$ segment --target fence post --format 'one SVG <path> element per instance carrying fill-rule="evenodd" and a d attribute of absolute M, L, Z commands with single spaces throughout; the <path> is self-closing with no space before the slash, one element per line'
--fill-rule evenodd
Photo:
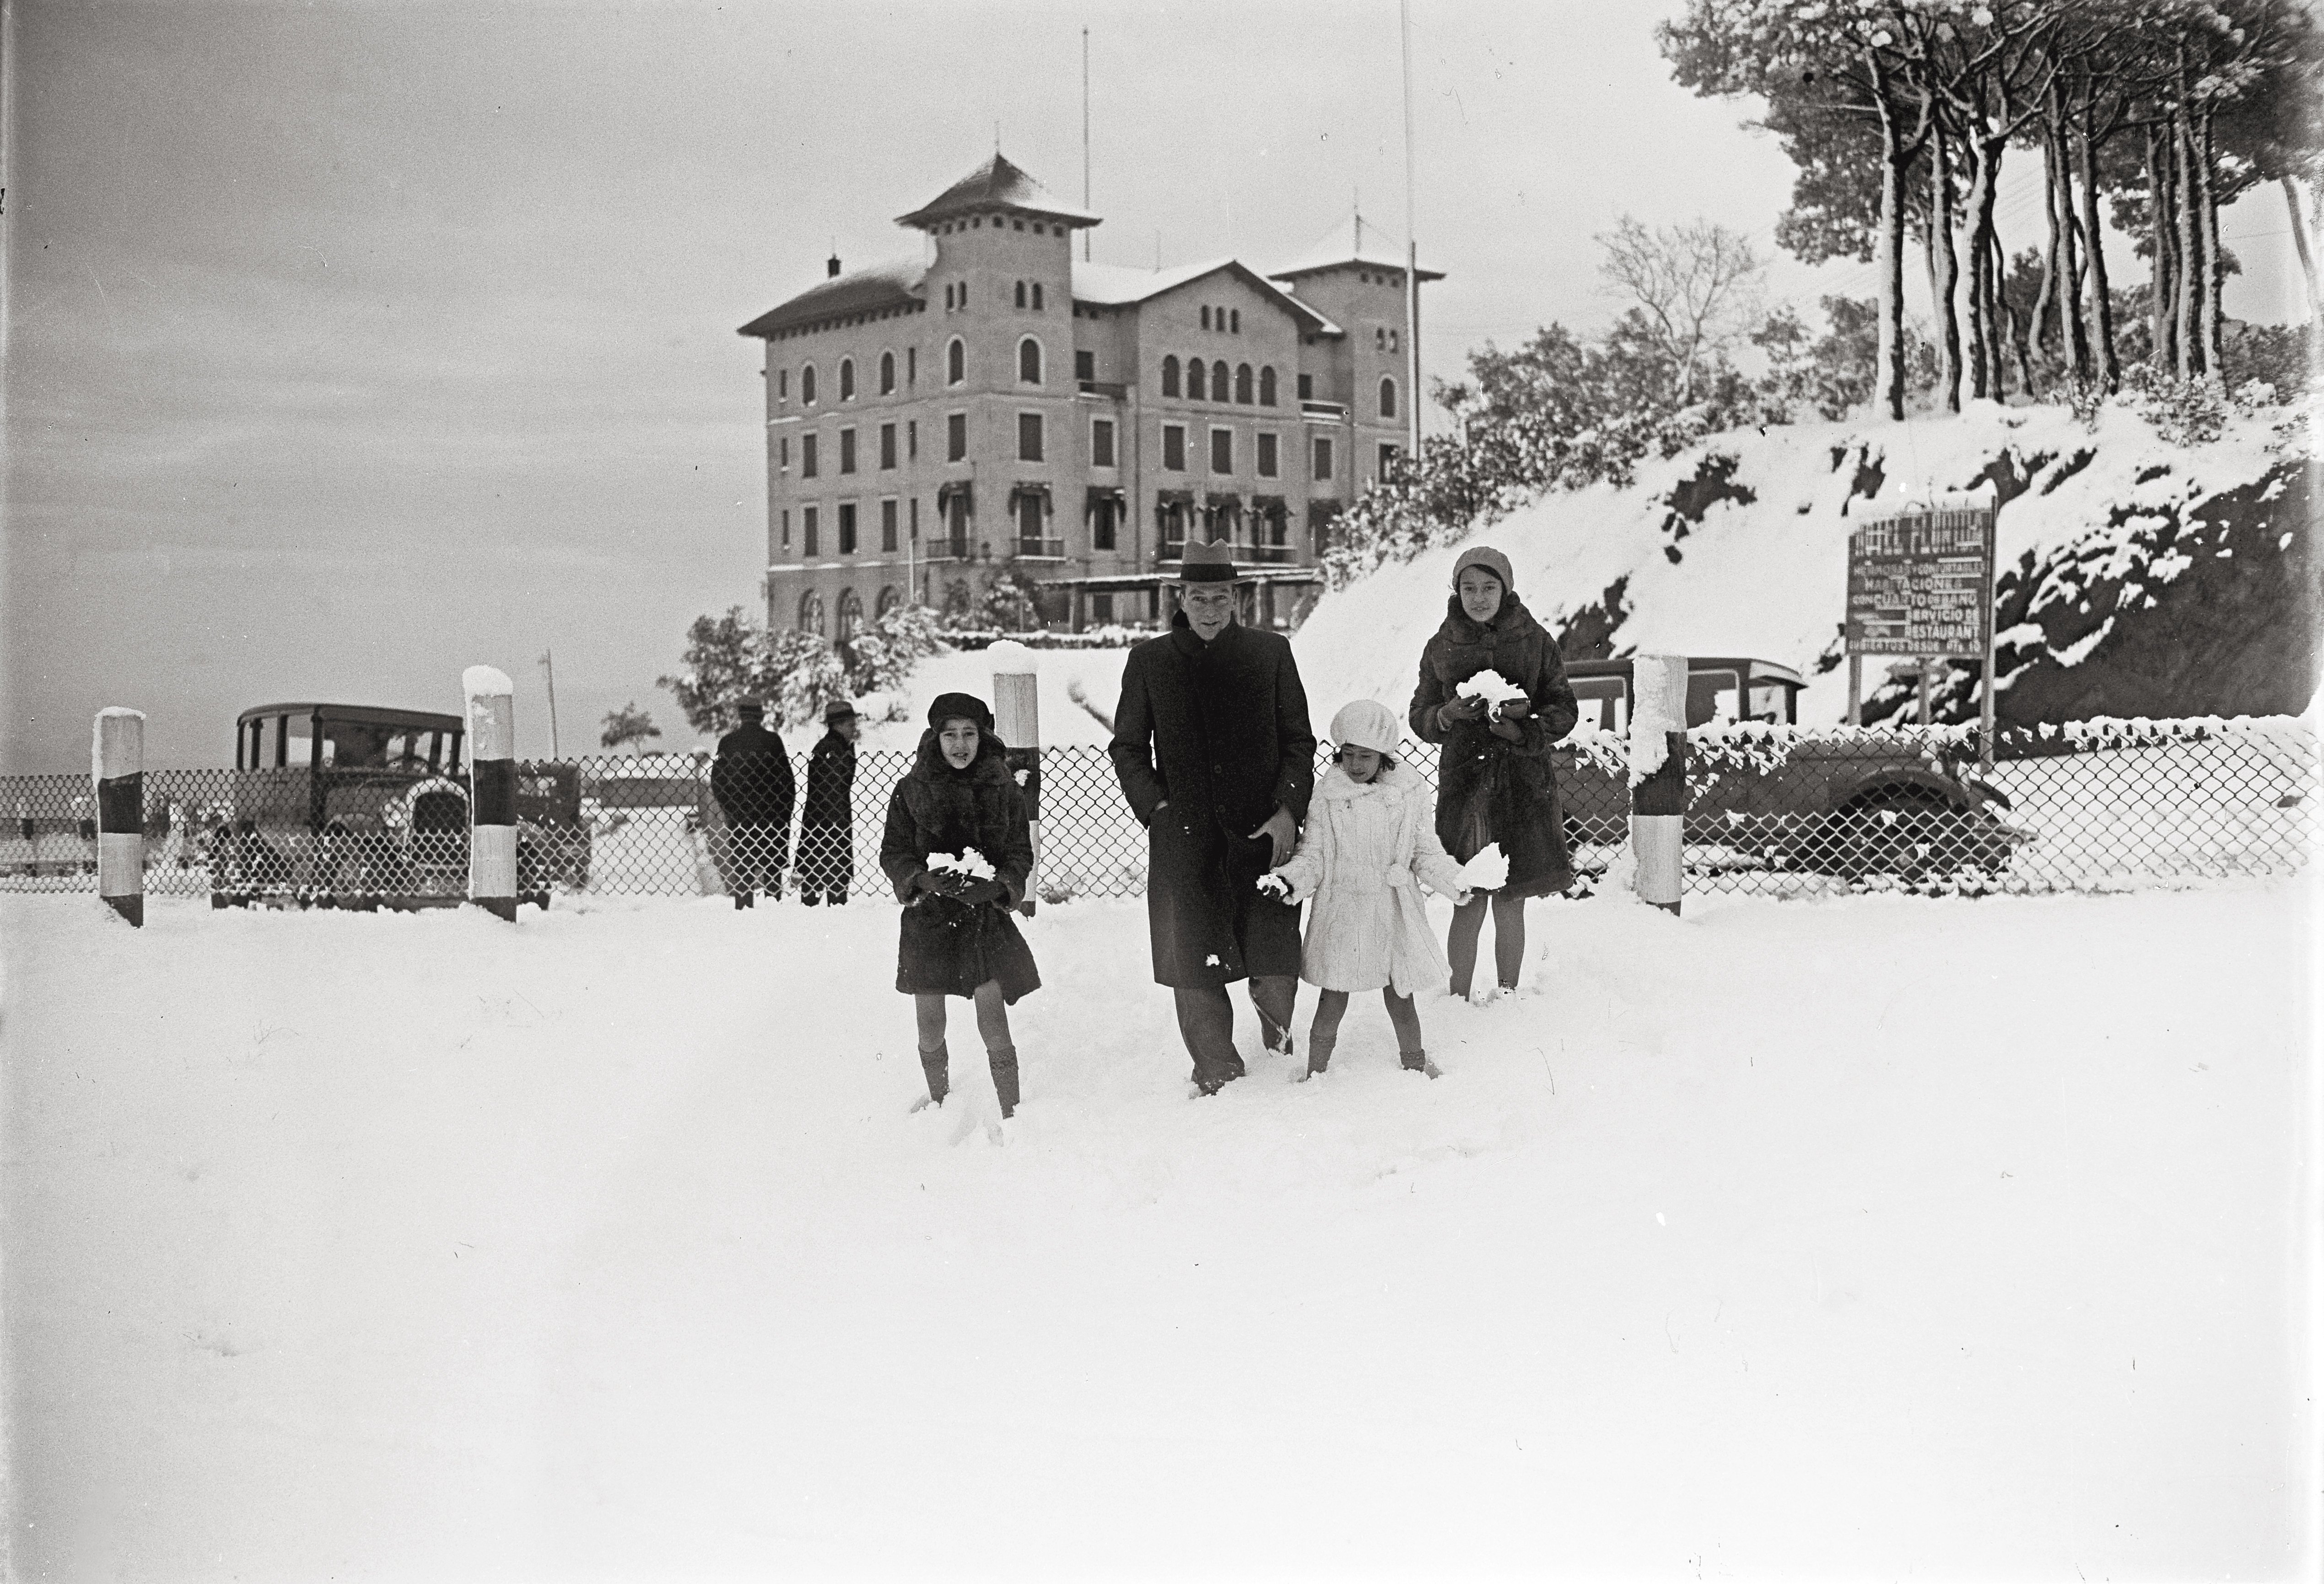
<path fill-rule="evenodd" d="M 1689 662 L 1682 655 L 1637 654 L 1633 661 L 1633 695 L 1628 748 L 1632 840 L 1636 864 L 1636 888 L 1641 900 L 1677 915 L 1681 911 L 1684 810 L 1686 805 L 1685 729 Z"/>
<path fill-rule="evenodd" d="M 1041 761 L 1038 702 L 1038 662 L 1031 650 L 1016 641 L 1001 640 L 986 650 L 992 672 L 995 730 L 1009 749 L 1006 762 L 1024 790 L 1035 860 L 1019 911 L 1030 917 L 1036 910 L 1035 877 L 1038 873 L 1041 824 L 1040 792 Z"/>
<path fill-rule="evenodd" d="M 517 867 L 512 683 L 503 672 L 478 664 L 464 671 L 470 772 L 470 899 L 503 920 L 513 921 L 516 912 Z"/>
<path fill-rule="evenodd" d="M 142 928 L 143 906 L 143 714 L 132 709 L 115 707 L 101 709 L 95 718 L 92 748 L 92 773 L 97 801 L 98 893 L 104 901 L 132 925 Z"/>

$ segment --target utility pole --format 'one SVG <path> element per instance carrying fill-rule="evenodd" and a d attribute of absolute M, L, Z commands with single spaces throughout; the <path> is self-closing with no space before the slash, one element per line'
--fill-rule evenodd
<path fill-rule="evenodd" d="M 546 649 L 539 662 L 546 673 L 548 699 L 552 732 L 552 758 L 561 758 L 561 752 L 558 740 L 556 707 L 554 692 L 553 652 Z"/>
<path fill-rule="evenodd" d="M 1092 202 L 1090 120 L 1089 30 L 1085 27 L 1082 30 L 1083 59 L 1083 129 L 1084 176 L 1084 208 L 1089 211 Z M 1094 227 L 1084 226 L 1082 229 L 1084 245 L 1084 261 L 1089 263 Z"/>
<path fill-rule="evenodd" d="M 1410 0 L 1399 0 L 1402 42 L 1406 198 L 1407 266 L 1406 273 L 1408 371 L 1407 399 L 1409 453 L 1416 465 L 1420 453 L 1422 405 L 1419 320 L 1419 278 L 1417 260 L 1415 180 L 1415 143 L 1410 10 Z"/>

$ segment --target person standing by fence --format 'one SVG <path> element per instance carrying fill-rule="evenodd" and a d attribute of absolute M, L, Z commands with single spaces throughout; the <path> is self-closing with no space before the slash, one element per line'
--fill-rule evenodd
<path fill-rule="evenodd" d="M 1258 879 L 1292 857 L 1314 787 L 1315 743 L 1298 668 L 1286 638 L 1237 624 L 1234 570 L 1224 545 L 1188 543 L 1181 564 L 1180 609 L 1167 634 L 1136 645 L 1125 662 L 1110 752 L 1126 800 L 1148 833 L 1148 907 L 1155 980 L 1173 988 L 1176 1017 L 1200 1094 L 1210 1095 L 1247 1070 L 1233 1044 L 1233 1013 L 1227 985 L 1248 977 L 1267 1048 L 1288 1056 L 1301 954 L 1298 910 L 1257 890 Z"/>
<path fill-rule="evenodd" d="M 1496 982 L 1472 995 L 1471 986 L 1489 896 L 1479 894 L 1455 910 L 1448 938 L 1451 994 L 1484 1005 L 1517 988 L 1525 952 L 1524 901 L 1568 888 L 1572 878 L 1550 750 L 1573 729 L 1580 711 L 1555 643 L 1517 597 L 1507 556 L 1488 546 L 1474 546 L 1458 557 L 1444 621 L 1425 647 L 1408 719 L 1416 736 L 1440 747 L 1435 829 L 1452 859 L 1463 864 L 1489 844 L 1499 843 L 1509 866 L 1507 885 L 1489 895 L 1495 928 Z M 1524 695 L 1496 702 L 1460 691 L 1462 684 L 1489 671 Z"/>
<path fill-rule="evenodd" d="M 834 905 L 845 904 L 852 882 L 853 846 L 852 801 L 860 721 L 853 705 L 836 699 L 825 706 L 825 732 L 811 751 L 801 821 L 798 880 L 801 903 L 812 907 L 826 898 Z"/>
<path fill-rule="evenodd" d="M 711 791 L 727 823 L 727 883 L 737 910 L 752 906 L 760 891 L 779 899 L 788 853 L 788 829 L 796 792 L 794 773 L 779 735 L 763 726 L 763 707 L 758 700 L 745 699 L 736 705 L 740 726 L 720 738 L 711 773 Z"/>

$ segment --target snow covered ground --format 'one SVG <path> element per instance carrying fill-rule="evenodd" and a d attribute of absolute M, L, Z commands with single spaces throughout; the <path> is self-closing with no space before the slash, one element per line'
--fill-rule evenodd
<path fill-rule="evenodd" d="M 1028 1101 L 1001 1138 L 964 1004 L 954 1015 L 955 1103 L 917 1116 L 909 1008 L 892 990 L 893 905 L 732 912 L 722 900 L 591 903 L 542 915 L 220 912 L 158 899 L 134 932 L 87 897 L 3 897 L 12 1575 L 148 1579 L 932 1576 L 2179 1579 L 2316 1576 L 2314 895 L 2304 884 L 2105 897 L 1691 903 L 1683 922 L 1618 899 L 1536 905 L 1526 995 L 1494 1009 L 1423 999 L 1438 1082 L 1399 1072 L 1377 1002 L 1351 1008 L 1333 1073 L 1310 1086 L 1253 1054 L 1254 1079 L 1194 1103 L 1135 901 L 1047 907 L 1026 929 L 1049 985 L 1015 1010 Z"/>

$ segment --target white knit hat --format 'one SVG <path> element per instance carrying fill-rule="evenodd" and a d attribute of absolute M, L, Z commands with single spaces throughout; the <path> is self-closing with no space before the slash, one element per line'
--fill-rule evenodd
<path fill-rule="evenodd" d="M 1402 734 L 1400 723 L 1392 709 L 1377 700 L 1360 699 L 1345 705 L 1335 714 L 1330 728 L 1331 738 L 1342 746 L 1354 746 L 1392 755 L 1400 744 Z"/>

